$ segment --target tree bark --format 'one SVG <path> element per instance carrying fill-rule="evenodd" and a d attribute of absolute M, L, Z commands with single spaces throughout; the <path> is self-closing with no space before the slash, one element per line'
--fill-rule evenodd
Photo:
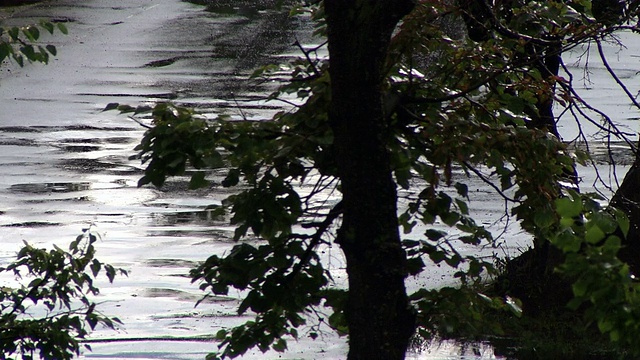
<path fill-rule="evenodd" d="M 637 151 L 634 163 L 628 172 L 611 200 L 610 205 L 623 211 L 629 219 L 630 223 L 630 229 L 625 239 L 624 237 L 622 243 L 623 247 L 619 252 L 618 257 L 629 265 L 631 272 L 637 276 L 640 275 L 640 191 L 637 190 L 640 188 L 640 151 Z"/>
<path fill-rule="evenodd" d="M 397 195 L 386 144 L 386 127 L 382 103 L 383 70 L 391 35 L 398 21 L 412 9 L 413 3 L 407 0 L 325 0 L 330 58 L 331 94 L 332 98 L 329 114 L 334 137 L 334 143 L 344 205 L 343 221 L 337 240 L 345 254 L 349 279 L 349 295 L 345 311 L 349 332 L 349 359 L 404 359 L 409 340 L 415 330 L 415 316 L 410 307 L 404 283 L 406 276 L 406 255 L 401 245 L 397 217 Z"/>

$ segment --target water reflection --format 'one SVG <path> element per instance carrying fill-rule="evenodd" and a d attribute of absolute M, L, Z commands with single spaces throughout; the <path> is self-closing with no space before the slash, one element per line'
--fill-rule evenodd
<path fill-rule="evenodd" d="M 437 339 L 420 345 L 413 348 L 406 358 L 409 360 L 426 360 L 443 359 L 468 360 L 494 360 L 507 359 L 500 355 L 496 355 L 493 348 L 490 344 L 482 342 L 475 342 L 463 343 L 450 340 L 441 340 Z"/>
<path fill-rule="evenodd" d="M 215 295 L 208 296 L 203 300 L 203 293 L 192 293 L 180 290 L 173 289 L 167 288 L 147 288 L 142 292 L 142 296 L 154 298 L 173 298 L 179 301 L 185 301 L 194 303 L 200 300 L 203 303 L 210 303 L 223 302 L 236 301 L 236 299 L 230 297 L 224 296 L 213 296 Z"/>
<path fill-rule="evenodd" d="M 224 217 L 219 215 L 212 209 L 205 209 L 203 210 L 168 212 L 161 212 L 151 213 L 150 215 L 156 225 L 161 226 L 182 225 L 186 224 L 199 225 L 225 225 L 226 221 Z"/>
<path fill-rule="evenodd" d="M 254 19 L 259 17 L 261 13 L 267 10 L 273 10 L 275 1 L 259 1 L 255 0 L 245 1 L 234 1 L 224 0 L 220 1 L 200 0 L 188 0 L 188 2 L 201 5 L 206 5 L 206 10 L 219 15 L 233 17 L 244 17 L 250 19 Z"/>
<path fill-rule="evenodd" d="M 153 267 L 172 268 L 193 268 L 199 265 L 199 263 L 191 260 L 179 259 L 149 259 L 144 262 L 147 266 Z"/>
<path fill-rule="evenodd" d="M 87 152 L 96 151 L 100 149 L 101 148 L 97 146 L 87 145 L 67 145 L 62 147 L 63 150 L 67 152 Z"/>
<path fill-rule="evenodd" d="M 91 183 L 87 182 L 52 182 L 50 183 L 37 183 L 15 184 L 10 186 L 10 190 L 13 192 L 30 193 L 34 194 L 51 193 L 64 193 L 82 191 L 91 189 Z"/>
<path fill-rule="evenodd" d="M 114 175 L 116 174 L 123 175 L 127 175 L 142 174 L 141 170 L 134 166 L 124 165 L 127 159 L 123 157 L 118 161 L 105 161 L 101 159 L 88 159 L 82 158 L 68 159 L 61 161 L 61 165 L 65 170 L 74 171 L 81 173 L 98 173 Z"/>
<path fill-rule="evenodd" d="M 8 224 L 0 225 L 0 227 L 11 227 L 30 228 L 34 228 L 49 227 L 56 226 L 56 227 L 61 225 L 60 223 L 50 222 L 33 221 L 29 221 L 27 222 L 14 223 Z"/>

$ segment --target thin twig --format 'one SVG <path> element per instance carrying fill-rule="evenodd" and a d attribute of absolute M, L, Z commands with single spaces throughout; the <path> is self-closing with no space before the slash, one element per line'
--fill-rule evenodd
<path fill-rule="evenodd" d="M 325 233 L 329 227 L 342 213 L 342 201 L 341 201 L 333 207 L 326 216 L 325 220 L 320 223 L 316 231 L 312 237 L 310 242 L 307 248 L 303 254 L 300 258 L 299 262 L 293 267 L 292 271 L 287 275 L 288 279 L 294 279 L 311 258 L 311 256 L 316 246 L 320 244 L 322 237 Z"/>
<path fill-rule="evenodd" d="M 499 195 L 503 197 L 503 199 L 516 203 L 520 203 L 521 201 L 508 197 L 502 190 L 491 181 L 487 178 L 481 172 L 475 168 L 469 163 L 466 161 L 461 162 L 470 170 L 475 174 L 484 182 L 495 190 Z"/>
<path fill-rule="evenodd" d="M 132 116 L 128 116 L 128 118 L 134 121 L 140 125 L 141 126 L 147 129 L 152 129 L 153 127 L 143 123 L 139 120 Z"/>

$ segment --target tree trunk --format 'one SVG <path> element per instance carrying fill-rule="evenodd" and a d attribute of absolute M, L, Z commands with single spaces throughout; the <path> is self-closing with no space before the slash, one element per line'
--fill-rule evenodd
<path fill-rule="evenodd" d="M 623 247 L 619 252 L 618 257 L 629 265 L 631 272 L 637 276 L 640 275 L 640 191 L 638 190 L 640 187 L 640 152 L 636 152 L 635 160 L 633 165 L 629 170 L 620 186 L 611 201 L 610 205 L 624 211 L 630 221 L 630 228 L 626 238 L 623 238 Z"/>
<path fill-rule="evenodd" d="M 325 9 L 327 17 L 332 98 L 329 114 L 334 136 L 334 141 L 344 207 L 343 222 L 337 240 L 345 254 L 349 279 L 349 296 L 346 309 L 350 348 L 348 359 L 404 359 L 409 340 L 415 330 L 415 316 L 409 305 L 404 282 L 406 275 L 406 255 L 401 245 L 397 219 L 397 195 L 385 139 L 387 135 L 382 103 L 383 68 L 391 35 L 398 21 L 412 9 L 411 1 L 391 0 L 325 0 Z"/>

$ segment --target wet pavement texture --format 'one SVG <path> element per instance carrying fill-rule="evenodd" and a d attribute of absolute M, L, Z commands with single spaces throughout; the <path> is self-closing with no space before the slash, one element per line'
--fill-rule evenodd
<path fill-rule="evenodd" d="M 65 22 L 70 31 L 67 37 L 58 33 L 43 40 L 58 47 L 58 56 L 47 65 L 30 64 L 23 68 L 4 63 L 0 70 L 0 163 L 3 169 L 0 178 L 4 208 L 0 226 L 14 226 L 12 214 L 17 218 L 25 214 L 22 205 L 27 198 L 47 196 L 42 202 L 87 199 L 105 209 L 111 207 L 110 200 L 143 197 L 145 206 L 155 199 L 167 196 L 167 192 L 153 189 L 138 189 L 134 186 L 141 175 L 140 161 L 129 159 L 144 130 L 138 123 L 114 112 L 101 112 L 107 103 L 116 102 L 133 105 L 171 100 L 214 115 L 220 113 L 266 119 L 279 107 L 261 102 L 265 88 L 247 79 L 256 66 L 282 61 L 282 53 L 296 51 L 291 44 L 298 38 L 309 36 L 305 20 L 289 17 L 286 11 L 271 10 L 259 2 L 235 6 L 201 6 L 179 1 L 63 1 L 45 2 L 15 10 L 1 22 L 5 26 L 20 25 L 44 20 Z M 46 221 L 48 209 L 34 207 L 27 210 L 32 215 Z M 114 193 L 102 202 L 93 193 L 101 191 Z M 79 211 L 63 207 L 55 212 L 60 219 L 60 213 Z M 79 214 L 67 214 L 81 222 Z"/>

